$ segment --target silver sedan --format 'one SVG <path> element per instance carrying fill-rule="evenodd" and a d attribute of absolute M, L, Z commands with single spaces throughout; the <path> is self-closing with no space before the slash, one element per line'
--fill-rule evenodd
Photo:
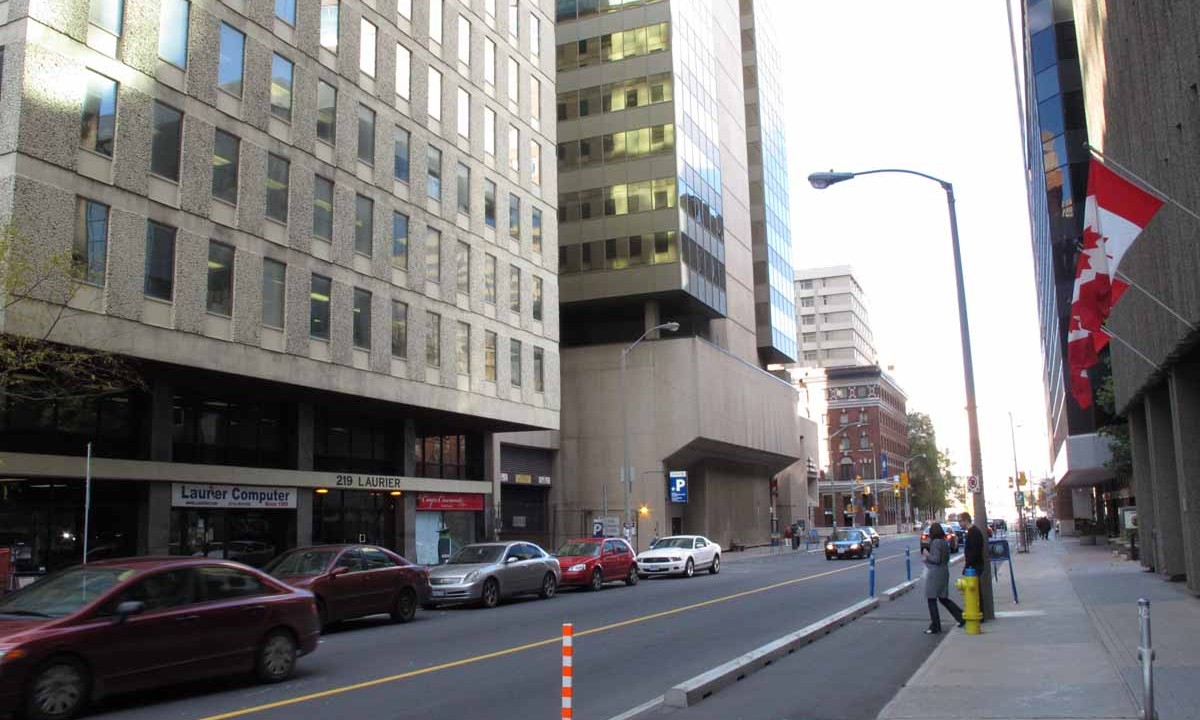
<path fill-rule="evenodd" d="M 456 552 L 443 564 L 433 567 L 430 572 L 431 595 L 424 608 L 431 609 L 441 604 L 477 602 L 484 607 L 494 607 L 501 599 L 524 594 L 537 594 L 544 599 L 554 596 L 561 578 L 561 570 L 558 560 L 533 543 L 523 542 L 498 542 L 467 545 Z"/>

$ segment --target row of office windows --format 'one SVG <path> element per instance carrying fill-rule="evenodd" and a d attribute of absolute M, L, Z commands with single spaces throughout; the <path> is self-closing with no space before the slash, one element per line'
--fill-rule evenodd
<path fill-rule="evenodd" d="M 650 55 L 670 50 L 670 23 L 662 22 L 646 26 L 628 29 L 563 43 L 556 46 L 556 68 L 558 72 L 570 71 L 584 67 Z"/>
<path fill-rule="evenodd" d="M 677 231 L 660 231 L 626 237 L 563 246 L 559 246 L 559 274 L 568 274 L 606 270 L 618 270 L 628 267 L 669 263 L 679 261 Z"/>
<path fill-rule="evenodd" d="M 556 22 L 566 22 L 602 14 L 617 12 L 622 10 L 660 2 L 662 0 L 556 0 Z"/>
<path fill-rule="evenodd" d="M 673 152 L 675 147 L 674 123 L 668 123 L 616 132 L 558 143 L 558 171 L 565 172 L 610 163 L 623 162 Z"/>
<path fill-rule="evenodd" d="M 562 121 L 593 116 L 673 101 L 673 75 L 668 72 L 629 79 L 590 87 L 575 91 L 565 91 L 557 95 L 557 120 Z"/>
<path fill-rule="evenodd" d="M 600 188 L 592 188 L 577 192 L 559 193 L 559 224 L 605 217 L 613 217 L 676 207 L 677 199 L 676 195 L 677 179 L 673 176 L 664 178 L 617 184 Z"/>
<path fill-rule="evenodd" d="M 108 245 L 109 207 L 96 201 L 80 198 L 73 251 L 74 266 L 80 280 L 95 285 L 105 285 Z M 147 228 L 144 293 L 149 297 L 173 302 L 176 228 L 149 220 Z M 212 240 L 209 245 L 207 311 L 218 315 L 231 316 L 233 312 L 234 248 Z M 264 258 L 262 323 L 268 326 L 282 328 L 284 314 L 284 265 Z M 423 270 L 427 281 L 442 283 L 441 232 L 427 227 Z M 457 291 L 468 295 L 471 290 L 471 246 L 459 240 L 455 247 L 455 280 Z M 408 245 L 408 218 L 400 213 L 393 213 L 393 265 L 402 262 L 407 269 Z M 321 300 L 314 294 L 312 337 L 328 339 L 328 292 L 320 292 Z M 535 321 L 544 321 L 544 278 L 529 272 L 528 287 L 532 316 Z M 485 252 L 484 265 L 484 300 L 494 305 L 497 299 L 497 256 Z M 517 265 L 509 265 L 509 308 L 514 313 L 522 313 L 523 272 Z M 361 211 L 365 203 L 360 202 L 355 232 L 372 224 L 372 210 Z"/>

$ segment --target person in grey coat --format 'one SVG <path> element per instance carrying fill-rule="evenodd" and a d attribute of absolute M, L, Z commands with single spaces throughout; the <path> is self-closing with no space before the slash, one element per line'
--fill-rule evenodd
<path fill-rule="evenodd" d="M 925 566 L 924 575 L 925 590 L 931 622 L 929 628 L 924 631 L 925 635 L 941 633 L 941 621 L 938 606 L 939 600 L 950 613 L 960 628 L 965 624 L 962 609 L 948 597 L 950 550 L 945 538 L 945 532 L 939 523 L 932 523 L 929 530 L 930 542 L 923 560 Z"/>

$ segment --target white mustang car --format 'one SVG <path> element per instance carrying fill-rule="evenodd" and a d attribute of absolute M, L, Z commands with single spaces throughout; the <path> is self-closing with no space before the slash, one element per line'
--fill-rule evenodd
<path fill-rule="evenodd" d="M 692 577 L 697 570 L 706 569 L 712 574 L 717 574 L 720 569 L 720 545 L 702 536 L 689 535 L 662 537 L 651 548 L 637 555 L 637 570 L 639 577 L 644 578 L 653 575 L 681 574 L 686 577 Z"/>

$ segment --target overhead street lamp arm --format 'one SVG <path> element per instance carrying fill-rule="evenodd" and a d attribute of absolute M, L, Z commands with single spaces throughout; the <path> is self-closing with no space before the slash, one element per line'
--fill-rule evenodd
<path fill-rule="evenodd" d="M 839 172 L 835 171 L 811 173 L 808 177 L 810 184 L 816 189 L 825 189 L 834 184 L 853 179 L 859 176 L 886 173 L 896 173 L 913 175 L 927 179 L 937 183 L 948 191 L 952 191 L 952 183 L 922 172 L 899 168 L 883 168 L 865 171 L 853 172 Z"/>

